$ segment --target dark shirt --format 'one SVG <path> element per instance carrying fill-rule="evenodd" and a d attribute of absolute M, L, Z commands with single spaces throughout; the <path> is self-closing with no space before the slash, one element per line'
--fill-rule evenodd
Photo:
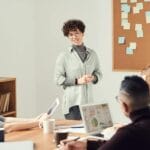
<path fill-rule="evenodd" d="M 132 113 L 131 112 L 130 118 L 132 121 L 132 123 L 124 127 L 120 128 L 117 132 L 111 139 L 101 146 L 98 150 L 150 150 L 150 109 L 149 107 L 145 107 L 147 108 L 141 109 L 139 110 Z M 94 150 L 93 148 L 92 150 Z"/>

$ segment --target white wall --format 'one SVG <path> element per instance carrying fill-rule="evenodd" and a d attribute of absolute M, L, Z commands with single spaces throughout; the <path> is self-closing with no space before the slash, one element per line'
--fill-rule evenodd
<path fill-rule="evenodd" d="M 16 77 L 17 79 L 17 115 L 26 117 L 34 115 L 36 111 L 35 110 L 35 53 L 34 55 L 35 40 L 34 35 L 35 31 L 34 26 L 35 22 L 34 17 L 34 8 L 35 6 L 34 1 L 28 0 L 20 0 L 22 1 L 16 0 L 0 0 L 0 76 L 5 76 Z"/>
<path fill-rule="evenodd" d="M 118 91 L 120 83 L 124 76 L 133 73 L 121 72 L 116 72 L 112 71 L 112 4 L 111 0 L 71 0 L 11 0 L 13 1 L 5 0 L 0 0 L 0 43 L 0 76 L 17 76 L 17 93 L 18 97 L 17 102 L 17 108 L 19 116 L 32 116 L 46 110 L 53 99 L 58 95 L 61 99 L 63 91 L 59 88 L 55 86 L 53 79 L 55 61 L 58 54 L 68 46 L 69 42 L 63 36 L 61 29 L 63 22 L 69 19 L 75 18 L 83 20 L 87 26 L 85 36 L 85 44 L 96 51 L 100 59 L 101 67 L 103 74 L 103 80 L 94 88 L 95 98 L 95 102 L 109 102 L 114 122 L 122 121 L 126 121 L 126 119 L 120 112 L 120 110 L 114 98 Z M 56 117 L 62 117 L 61 108 L 57 112 Z"/>

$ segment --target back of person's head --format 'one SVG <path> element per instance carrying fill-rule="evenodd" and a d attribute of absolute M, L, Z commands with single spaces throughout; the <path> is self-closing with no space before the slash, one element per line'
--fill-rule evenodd
<path fill-rule="evenodd" d="M 148 106 L 148 105 L 150 101 L 150 96 L 149 87 L 147 83 L 147 82 L 144 81 L 141 77 L 137 76 L 128 76 L 126 77 L 125 77 L 121 84 L 120 91 L 123 91 L 128 94 L 129 98 L 128 99 L 130 102 L 131 106 L 130 106 L 132 110 L 135 110 L 140 109 L 144 107 Z"/>
<path fill-rule="evenodd" d="M 75 31 L 80 30 L 80 32 L 84 33 L 85 29 L 85 24 L 80 20 L 76 19 L 72 19 L 67 21 L 66 21 L 63 26 L 62 29 L 64 36 L 68 36 L 70 31 Z"/>

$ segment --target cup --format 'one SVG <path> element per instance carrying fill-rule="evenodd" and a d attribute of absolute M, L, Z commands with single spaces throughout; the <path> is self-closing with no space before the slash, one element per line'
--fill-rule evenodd
<path fill-rule="evenodd" d="M 0 142 L 4 142 L 4 128 L 0 128 Z"/>
<path fill-rule="evenodd" d="M 63 140 L 67 138 L 69 133 L 68 131 L 65 131 L 61 130 L 63 131 L 60 130 L 56 131 L 54 133 L 55 142 L 57 147 L 59 145 L 61 140 Z"/>
<path fill-rule="evenodd" d="M 47 134 L 48 133 L 53 133 L 53 132 L 55 128 L 55 119 L 47 119 L 43 121 L 43 133 Z"/>

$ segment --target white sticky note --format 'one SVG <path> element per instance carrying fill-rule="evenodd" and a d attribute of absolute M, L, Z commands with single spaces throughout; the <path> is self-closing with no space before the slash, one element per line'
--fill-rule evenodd
<path fill-rule="evenodd" d="M 150 2 L 150 0 L 144 0 L 144 2 Z"/>
<path fill-rule="evenodd" d="M 136 0 L 130 0 L 131 3 L 136 3 L 138 1 Z"/>
<path fill-rule="evenodd" d="M 123 19 L 127 19 L 128 17 L 128 13 L 124 12 L 121 12 L 121 18 Z"/>
<path fill-rule="evenodd" d="M 128 19 L 121 19 L 121 26 L 124 26 L 127 22 L 128 24 Z"/>
<path fill-rule="evenodd" d="M 145 14 L 146 19 L 146 23 L 150 23 L 150 11 L 146 11 Z"/>
<path fill-rule="evenodd" d="M 135 24 L 135 31 L 139 31 L 142 30 L 142 24 Z"/>
<path fill-rule="evenodd" d="M 127 0 L 121 0 L 121 3 L 127 3 Z"/>
<path fill-rule="evenodd" d="M 118 44 L 125 44 L 125 37 L 120 36 L 119 38 L 118 36 Z"/>
<path fill-rule="evenodd" d="M 126 50 L 126 54 L 129 55 L 133 55 L 133 51 L 135 51 L 129 47 L 127 47 Z"/>
<path fill-rule="evenodd" d="M 143 8 L 143 3 L 136 3 L 136 7 L 140 10 L 144 9 Z"/>
<path fill-rule="evenodd" d="M 131 8 L 130 5 L 126 4 L 121 4 L 121 11 L 124 12 L 129 13 Z"/>
<path fill-rule="evenodd" d="M 130 23 L 125 23 L 123 27 L 124 30 L 130 30 Z"/>
<path fill-rule="evenodd" d="M 132 49 L 136 49 L 136 42 L 130 42 L 129 47 Z"/>
<path fill-rule="evenodd" d="M 140 13 L 140 9 L 136 7 L 133 7 L 133 14 L 137 14 Z"/>
<path fill-rule="evenodd" d="M 144 36 L 143 30 L 138 30 L 137 32 L 136 30 L 137 38 L 140 38 Z"/>

